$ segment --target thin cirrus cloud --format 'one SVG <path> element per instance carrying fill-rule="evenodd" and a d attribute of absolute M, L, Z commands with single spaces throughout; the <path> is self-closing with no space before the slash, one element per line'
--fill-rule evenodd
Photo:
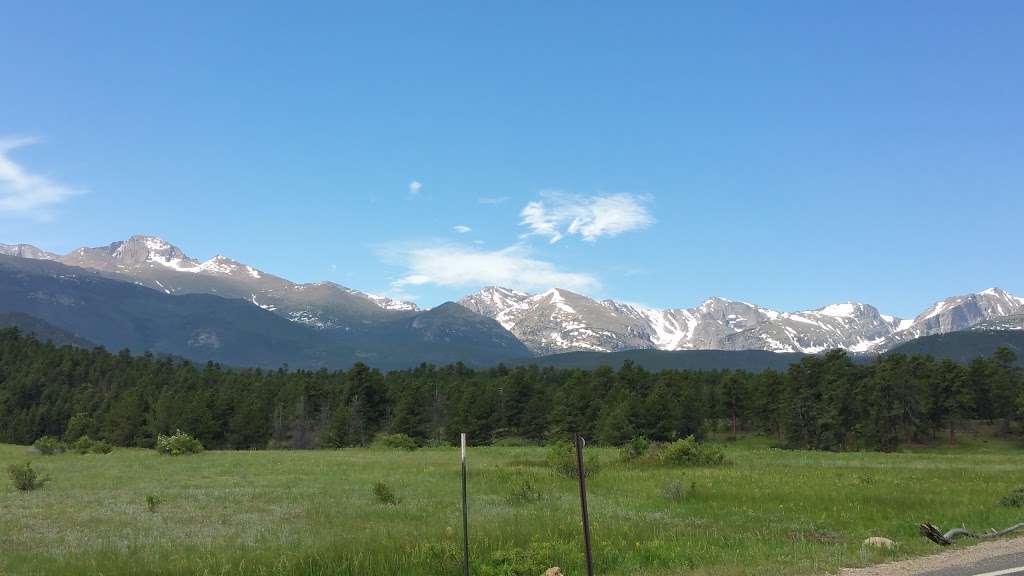
<path fill-rule="evenodd" d="M 10 138 L 0 138 L 0 213 L 25 215 L 45 220 L 50 217 L 49 209 L 79 193 L 79 191 L 41 175 L 31 173 L 9 157 L 10 151 L 37 143 L 38 140 L 31 138 Z"/>
<path fill-rule="evenodd" d="M 454 231 L 460 234 L 465 234 L 471 232 L 472 228 L 468 226 L 464 225 L 457 225 L 453 227 Z"/>
<path fill-rule="evenodd" d="M 393 288 L 400 290 L 410 286 L 434 285 L 452 287 L 494 285 L 526 290 L 546 289 L 555 286 L 571 290 L 586 291 L 598 288 L 600 284 L 592 274 L 560 270 L 555 264 L 532 257 L 527 247 L 518 244 L 496 250 L 488 250 L 461 245 L 438 245 L 427 247 L 417 247 L 393 252 L 407 269 L 405 275 L 393 283 Z"/>
<path fill-rule="evenodd" d="M 478 199 L 479 204 L 492 205 L 496 205 L 504 203 L 510 199 L 508 196 L 502 196 L 498 197 L 482 197 Z"/>
<path fill-rule="evenodd" d="M 413 180 L 408 184 L 408 189 L 410 196 L 418 196 L 423 186 L 421 182 L 417 180 Z"/>
<path fill-rule="evenodd" d="M 648 197 L 625 193 L 584 196 L 555 191 L 541 192 L 541 199 L 529 202 L 520 212 L 521 224 L 530 228 L 528 235 L 546 236 L 552 244 L 569 235 L 577 235 L 586 241 L 595 241 L 601 237 L 613 237 L 627 231 L 644 228 L 652 224 L 654 219 L 646 208 Z"/>

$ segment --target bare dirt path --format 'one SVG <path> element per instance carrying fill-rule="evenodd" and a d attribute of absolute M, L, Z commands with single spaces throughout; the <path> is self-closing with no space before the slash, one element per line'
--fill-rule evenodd
<path fill-rule="evenodd" d="M 841 570 L 840 576 L 1004 576 L 1017 575 L 1024 576 L 1024 537 L 980 543 L 969 547 L 947 550 L 932 556 L 896 562 L 865 568 Z"/>

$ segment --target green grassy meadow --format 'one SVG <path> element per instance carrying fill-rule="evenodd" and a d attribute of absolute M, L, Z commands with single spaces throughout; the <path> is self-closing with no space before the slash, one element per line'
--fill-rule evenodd
<path fill-rule="evenodd" d="M 39 455 L 22 446 L 0 445 L 0 574 L 419 575 L 459 574 L 460 526 L 458 449 L 434 448 L 411 452 L 384 450 L 210 452 L 173 458 L 142 449 L 118 449 L 107 455 Z M 945 450 L 922 450 L 893 454 L 780 451 L 753 440 L 723 445 L 732 464 L 715 468 L 680 469 L 622 464 L 615 449 L 591 449 L 602 461 L 601 471 L 588 481 L 596 571 L 600 575 L 708 575 L 823 574 L 839 568 L 934 552 L 938 549 L 915 533 L 918 521 L 986 528 L 1021 522 L 1024 511 L 999 506 L 998 498 L 1024 482 L 1024 449 L 994 441 Z M 473 574 L 529 574 L 535 564 L 559 565 L 568 576 L 583 573 L 576 482 L 554 475 L 544 464 L 544 448 L 470 448 L 470 521 Z M 53 480 L 35 492 L 16 492 L 6 475 L 6 465 L 28 461 Z M 895 553 L 862 550 L 861 541 L 868 536 L 888 536 L 901 544 Z M 534 502 L 509 501 L 515 484 L 529 478 L 542 496 Z M 401 500 L 397 507 L 377 503 L 372 492 L 376 481 L 387 481 Z M 665 486 L 676 480 L 691 491 L 678 502 L 665 497 Z M 149 494 L 160 498 L 155 513 L 146 507 Z"/>

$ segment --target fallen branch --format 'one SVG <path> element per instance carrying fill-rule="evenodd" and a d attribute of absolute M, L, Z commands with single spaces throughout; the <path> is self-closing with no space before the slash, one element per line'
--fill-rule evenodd
<path fill-rule="evenodd" d="M 1002 536 L 1024 528 L 1024 523 L 1019 523 L 1001 530 L 990 529 L 989 531 L 981 534 L 976 534 L 964 528 L 954 528 L 944 533 L 937 527 L 929 523 L 924 523 L 919 525 L 919 530 L 921 534 L 930 540 L 942 546 L 947 546 L 952 544 L 954 539 L 962 537 L 980 539 L 989 539 Z"/>

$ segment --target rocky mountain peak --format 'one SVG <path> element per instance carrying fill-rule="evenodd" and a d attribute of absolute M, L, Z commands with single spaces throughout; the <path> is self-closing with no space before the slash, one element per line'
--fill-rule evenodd
<path fill-rule="evenodd" d="M 0 254 L 24 258 L 44 260 L 57 260 L 59 256 L 42 250 L 30 244 L 16 244 L 14 245 L 0 244 Z"/>
<path fill-rule="evenodd" d="M 126 240 L 111 244 L 112 251 L 110 253 L 111 258 L 121 265 L 140 265 L 151 262 L 160 264 L 172 268 L 194 267 L 198 262 L 190 258 L 179 248 L 158 237 L 152 236 L 135 235 Z"/>

